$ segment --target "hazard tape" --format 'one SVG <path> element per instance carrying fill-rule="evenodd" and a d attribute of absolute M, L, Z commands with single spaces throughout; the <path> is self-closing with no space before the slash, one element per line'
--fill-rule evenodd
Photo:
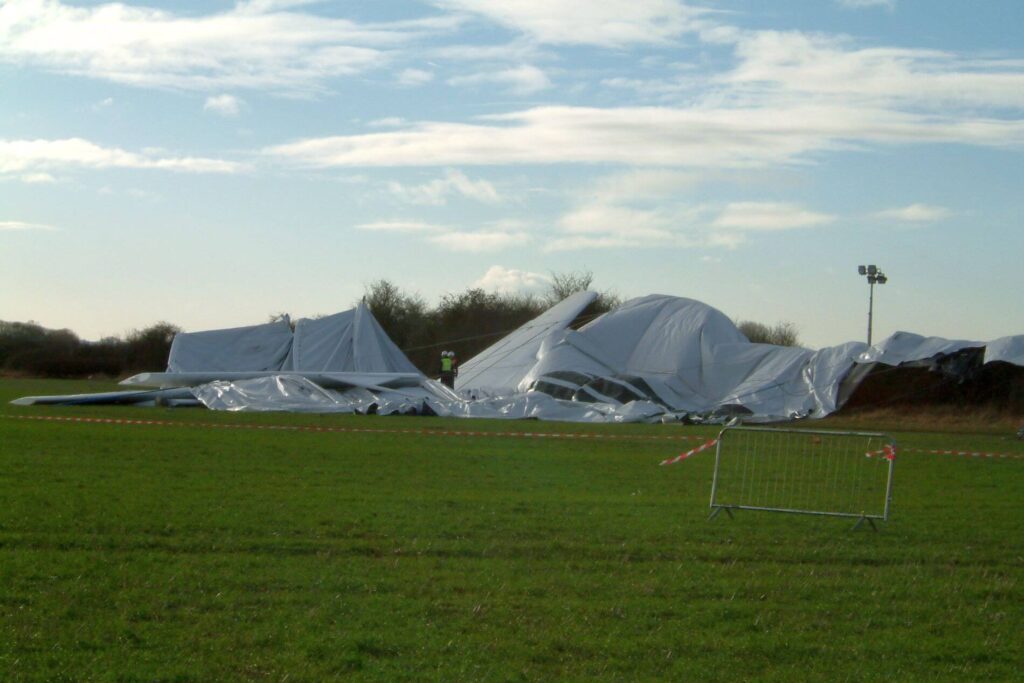
<path fill-rule="evenodd" d="M 1024 454 L 1014 454 L 987 452 L 910 448 L 899 448 L 900 453 L 934 454 L 964 456 L 978 458 L 1003 459 L 1024 459 Z M 718 439 L 713 439 L 687 452 L 661 462 L 660 465 L 667 465 L 676 463 L 684 460 L 705 450 L 718 443 Z M 896 447 L 892 445 L 886 445 L 883 449 L 868 452 L 864 455 L 869 458 L 876 457 L 883 457 L 888 460 L 892 461 L 896 459 Z"/>
<path fill-rule="evenodd" d="M 698 440 L 706 437 L 691 435 L 643 435 L 554 432 L 474 431 L 422 429 L 394 429 L 301 425 L 279 425 L 193 422 L 164 420 L 152 420 L 30 415 L 0 414 L 1 418 L 68 423 L 109 424 L 137 426 L 152 426 L 271 431 L 381 434 L 407 434 L 439 436 L 494 437 L 572 439 L 595 441 L 612 440 L 627 441 L 675 441 Z"/>
<path fill-rule="evenodd" d="M 1024 459 L 1024 454 L 1013 454 L 990 452 L 964 451 L 935 449 L 905 448 L 900 448 L 901 452 L 912 452 L 922 454 L 951 455 L 978 458 L 1001 459 Z"/>
<path fill-rule="evenodd" d="M 596 441 L 612 440 L 625 441 L 685 441 L 706 438 L 695 435 L 645 435 L 576 433 L 564 432 L 509 432 L 415 429 L 389 429 L 302 425 L 277 425 L 175 421 L 31 415 L 19 415 L 0 413 L 0 418 L 68 423 L 106 424 L 137 426 L 184 427 L 196 428 L 304 432 L 386 434 L 406 434 L 438 436 L 495 437 L 573 439 Z M 951 455 L 991 459 L 1024 459 L 1024 454 L 934 449 L 906 448 L 900 447 L 900 453 Z M 713 439 L 687 452 L 661 462 L 662 466 L 684 460 L 716 444 L 718 440 Z M 866 457 L 886 456 L 887 450 L 882 450 L 865 453 Z M 895 449 L 891 455 L 895 459 Z"/>
<path fill-rule="evenodd" d="M 709 440 L 703 444 L 689 451 L 669 459 L 662 461 L 659 465 L 668 465 L 676 463 L 686 459 L 711 447 L 718 443 L 718 438 Z"/>
<path fill-rule="evenodd" d="M 865 453 L 865 457 L 871 458 L 874 457 L 883 457 L 888 460 L 891 461 L 895 460 L 896 456 L 896 448 L 892 444 L 888 444 L 882 449 Z M 912 449 L 904 449 L 908 451 Z"/>
<path fill-rule="evenodd" d="M 909 453 L 943 455 L 951 455 L 979 458 L 1002 459 L 1024 459 L 1024 454 L 1014 454 L 990 452 L 950 450 L 940 449 L 900 448 L 900 453 Z M 887 447 L 885 449 L 864 453 L 868 458 L 884 456 L 891 460 L 895 459 L 895 448 L 890 454 Z"/>

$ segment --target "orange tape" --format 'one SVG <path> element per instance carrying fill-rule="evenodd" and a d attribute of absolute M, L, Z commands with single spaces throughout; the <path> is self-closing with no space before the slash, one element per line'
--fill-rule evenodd
<path fill-rule="evenodd" d="M 347 433 L 390 434 L 408 434 L 441 436 L 540 438 L 598 440 L 684 441 L 705 438 L 697 435 L 681 435 L 663 436 L 655 435 L 601 434 L 558 432 L 500 432 L 420 429 L 395 429 L 361 428 L 305 425 L 281 425 L 213 423 L 157 420 L 26 415 L 0 414 L 0 417 L 15 419 L 72 423 L 99 424 L 113 424 L 135 426 L 159 426 L 222 429 L 276 430 L 281 431 Z"/>

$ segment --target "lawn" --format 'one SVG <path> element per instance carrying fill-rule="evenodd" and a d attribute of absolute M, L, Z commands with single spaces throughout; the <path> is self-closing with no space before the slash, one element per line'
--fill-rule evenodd
<path fill-rule="evenodd" d="M 714 453 L 706 452 L 667 468 L 657 464 L 717 432 L 714 428 L 671 425 L 582 425 L 419 418 L 216 413 L 199 409 L 15 407 L 6 402 L 20 395 L 106 390 L 108 383 L 0 379 L 0 680 L 319 680 L 349 676 L 378 680 L 874 680 L 1015 680 L 1024 668 L 1024 459 L 990 459 L 906 452 L 897 458 L 892 519 L 877 532 L 852 530 L 848 520 L 748 512 L 706 521 Z M 1002 425 L 949 431 L 895 431 L 901 448 L 981 450 L 1024 455 L 1024 446 Z M 12 416 L 72 416 L 155 419 L 178 424 L 152 426 L 20 419 Z M 368 432 L 222 429 L 211 425 L 264 425 L 382 430 Z M 628 438 L 514 438 L 508 431 L 584 433 Z M 475 436 L 440 433 L 448 430 L 494 432 Z M 843 427 L 842 420 L 825 420 L 812 427 Z"/>

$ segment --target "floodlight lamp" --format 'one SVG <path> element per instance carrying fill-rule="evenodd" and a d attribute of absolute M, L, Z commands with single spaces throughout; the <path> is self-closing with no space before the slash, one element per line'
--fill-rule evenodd
<path fill-rule="evenodd" d="M 866 275 L 866 268 L 863 264 L 858 266 L 858 271 L 859 275 Z"/>
<path fill-rule="evenodd" d="M 867 268 L 867 273 L 870 275 L 876 275 L 878 272 L 878 268 L 874 265 L 869 265 Z"/>
<path fill-rule="evenodd" d="M 885 284 L 887 281 L 887 277 L 883 274 L 879 274 L 876 279 L 878 284 Z"/>

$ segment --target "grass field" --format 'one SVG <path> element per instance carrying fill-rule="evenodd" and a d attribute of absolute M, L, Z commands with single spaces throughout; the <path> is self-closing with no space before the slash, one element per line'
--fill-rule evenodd
<path fill-rule="evenodd" d="M 646 436 L 712 436 L 716 429 L 667 425 L 598 425 L 339 416 L 226 414 L 194 409 L 90 408 L 19 408 L 6 403 L 19 395 L 105 390 L 108 384 L 6 379 L 0 387 L 0 680 L 319 680 L 349 676 L 380 680 L 698 680 L 703 681 L 1020 680 L 1024 659 L 1024 461 L 904 453 L 897 459 L 892 520 L 878 532 L 851 532 L 847 520 L 750 513 L 706 522 L 713 454 L 707 452 L 668 468 L 657 463 L 697 443 L 638 439 L 584 440 L 417 434 L 278 431 L 31 421 L 9 416 L 134 417 L 201 424 L 264 424 L 396 429 L 562 432 Z M 955 432 L 895 431 L 901 447 L 981 450 L 1024 455 L 1024 445 L 1001 423 L 957 425 Z M 825 420 L 813 427 L 846 427 L 842 420 Z"/>

